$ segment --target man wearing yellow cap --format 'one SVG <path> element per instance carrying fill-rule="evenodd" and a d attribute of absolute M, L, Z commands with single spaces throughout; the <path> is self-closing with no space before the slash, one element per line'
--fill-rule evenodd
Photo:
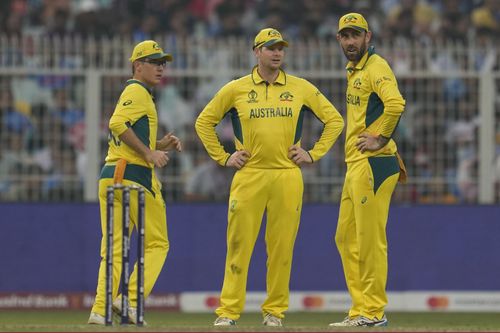
<path fill-rule="evenodd" d="M 267 297 L 262 306 L 263 324 L 267 326 L 281 326 L 289 300 L 289 283 L 294 243 L 298 229 L 302 204 L 303 184 L 300 166 L 306 163 L 313 163 L 325 155 L 343 129 L 343 119 L 335 108 L 321 93 L 318 89 L 306 80 L 287 74 L 281 68 L 288 43 L 276 29 L 266 28 L 259 32 L 255 38 L 253 48 L 257 63 L 249 75 L 230 82 L 221 88 L 200 114 L 196 122 L 196 130 L 208 153 L 220 165 L 237 169 L 231 185 L 228 214 L 227 251 L 225 274 L 215 326 L 234 326 L 244 308 L 249 263 L 265 211 L 267 216 L 265 240 L 268 257 L 267 264 Z M 324 125 L 323 132 L 313 148 L 307 151 L 301 147 L 302 120 L 305 112 L 312 112 Z M 235 138 L 236 151 L 232 154 L 226 152 L 217 137 L 215 127 L 226 115 L 231 117 Z"/>
<path fill-rule="evenodd" d="M 152 289 L 165 261 L 169 247 L 167 232 L 165 204 L 161 194 L 161 184 L 156 176 L 154 167 L 165 167 L 169 159 L 167 152 L 173 149 L 181 152 L 181 141 L 170 133 L 157 140 L 158 119 L 151 88 L 160 83 L 166 62 L 172 60 L 172 56 L 164 52 L 155 41 L 148 40 L 135 45 L 131 58 L 133 78 L 127 81 L 109 122 L 108 153 L 99 179 L 99 196 L 101 220 L 103 235 L 101 243 L 101 258 L 95 302 L 92 308 L 88 324 L 105 325 L 105 293 L 106 245 L 105 233 L 106 227 L 106 188 L 119 183 L 125 186 L 142 186 L 145 190 L 145 240 L 144 297 L 148 296 Z M 122 193 L 115 190 L 114 220 L 119 222 L 114 224 L 113 255 L 113 310 L 119 313 L 121 309 L 121 299 L 118 295 L 121 271 L 122 225 Z M 137 292 L 137 266 L 135 265 L 129 284 L 129 321 L 136 324 Z M 131 225 L 136 225 L 137 211 L 137 196 L 132 194 L 130 201 L 130 213 Z"/>
<path fill-rule="evenodd" d="M 397 153 L 397 147 L 392 137 L 405 106 L 405 102 L 399 91 L 396 79 L 391 69 L 385 60 L 374 52 L 373 47 L 368 47 L 372 34 L 364 17 L 357 13 L 349 13 L 340 18 L 337 38 L 347 59 L 347 89 L 346 93 L 347 111 L 347 127 L 345 149 L 347 168 L 341 200 L 335 241 L 342 260 L 347 286 L 352 299 L 352 304 L 347 317 L 343 321 L 330 324 L 330 326 L 386 326 L 388 322 L 384 312 L 387 301 L 385 289 L 387 277 L 387 243 L 385 231 L 391 197 L 399 178 L 405 178 L 404 166 Z"/>

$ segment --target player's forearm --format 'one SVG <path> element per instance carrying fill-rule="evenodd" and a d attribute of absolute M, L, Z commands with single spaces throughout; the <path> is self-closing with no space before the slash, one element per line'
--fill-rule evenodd
<path fill-rule="evenodd" d="M 119 136 L 120 140 L 124 142 L 126 144 L 141 156 L 145 161 L 149 163 L 148 161 L 148 157 L 151 153 L 151 150 L 145 145 L 143 143 L 137 136 L 133 130 L 132 128 L 129 128 Z"/>
<path fill-rule="evenodd" d="M 216 124 L 212 122 L 207 121 L 201 114 L 195 122 L 195 129 L 197 134 L 204 146 L 209 156 L 219 164 L 225 166 L 230 154 L 225 151 L 218 138 L 215 129 Z"/>
<path fill-rule="evenodd" d="M 308 153 L 314 161 L 318 160 L 326 154 L 331 147 L 335 142 L 341 133 L 344 127 L 344 121 L 340 114 L 336 110 L 333 117 L 332 117 L 326 122 L 321 135 L 319 139 L 314 146 Z"/>
<path fill-rule="evenodd" d="M 378 128 L 378 134 L 379 134 L 385 137 L 390 138 L 394 132 L 398 123 L 399 123 L 400 116 L 399 115 L 395 115 L 387 114 L 384 113 L 382 116 L 382 120 Z"/>

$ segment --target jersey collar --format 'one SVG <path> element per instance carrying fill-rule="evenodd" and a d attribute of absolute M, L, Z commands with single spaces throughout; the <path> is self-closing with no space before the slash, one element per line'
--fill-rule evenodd
<path fill-rule="evenodd" d="M 261 83 L 266 82 L 260 75 L 257 70 L 258 66 L 256 64 L 252 70 L 251 76 L 253 81 L 256 85 Z M 282 85 L 286 85 L 286 73 L 280 68 L 278 76 L 274 83 L 276 83 Z"/>
<path fill-rule="evenodd" d="M 375 50 L 374 46 L 370 46 L 367 51 L 363 56 L 359 62 L 358 62 L 355 67 L 351 61 L 348 62 L 346 66 L 346 70 L 350 73 L 354 71 L 355 70 L 361 70 L 365 66 L 368 59 L 371 55 L 375 54 Z"/>
<path fill-rule="evenodd" d="M 129 79 L 128 81 L 127 79 L 126 86 L 127 86 L 135 83 L 140 85 L 146 89 L 151 96 L 152 94 L 152 90 L 144 83 L 143 82 L 136 79 Z"/>

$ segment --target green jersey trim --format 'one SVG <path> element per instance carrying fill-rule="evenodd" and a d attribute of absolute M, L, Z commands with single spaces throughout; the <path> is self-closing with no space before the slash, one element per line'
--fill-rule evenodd
<path fill-rule="evenodd" d="M 134 132 L 144 145 L 151 148 L 150 143 L 150 132 L 149 119 L 146 114 L 144 116 L 140 118 L 131 126 L 128 127 L 131 127 L 134 131 Z"/>
<path fill-rule="evenodd" d="M 395 174 L 399 173 L 399 164 L 396 156 L 377 156 L 375 157 L 368 157 L 368 160 L 371 167 L 374 179 L 373 189 L 375 194 L 384 181 L 389 177 Z"/>
<path fill-rule="evenodd" d="M 241 122 L 239 118 L 238 113 L 236 108 L 231 108 L 228 112 L 230 113 L 233 129 L 235 137 L 239 140 L 242 145 L 243 143 L 243 139 Z"/>
<path fill-rule="evenodd" d="M 376 93 L 371 93 L 369 98 L 368 101 L 366 111 L 365 125 L 366 129 L 368 127 L 380 117 L 383 113 L 384 109 L 384 105 L 382 101 Z"/>
<path fill-rule="evenodd" d="M 297 144 L 300 140 L 302 136 L 303 121 L 305 112 L 308 111 L 312 112 L 311 109 L 304 105 L 300 109 L 294 138 L 294 140 L 293 144 Z"/>
<path fill-rule="evenodd" d="M 152 169 L 140 165 L 132 164 L 127 164 L 125 170 L 123 178 L 127 180 L 135 182 L 141 185 L 155 196 L 155 194 L 152 189 Z M 101 171 L 100 179 L 109 178 L 113 178 L 115 169 L 115 165 L 104 165 Z"/>

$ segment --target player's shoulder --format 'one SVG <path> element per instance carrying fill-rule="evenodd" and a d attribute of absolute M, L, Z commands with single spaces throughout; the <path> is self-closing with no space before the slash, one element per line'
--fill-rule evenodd
<path fill-rule="evenodd" d="M 367 63 L 368 67 L 368 69 L 373 70 L 381 69 L 384 70 L 391 70 L 388 62 L 385 58 L 380 55 L 375 53 L 370 56 Z"/>
<path fill-rule="evenodd" d="M 149 88 L 143 83 L 139 81 L 135 80 L 128 80 L 125 85 L 124 92 L 127 91 L 128 93 L 145 94 L 149 94 L 150 92 L 150 88 Z"/>
<path fill-rule="evenodd" d="M 253 82 L 252 75 L 250 74 L 243 76 L 233 80 L 230 83 L 238 86 L 248 84 L 253 84 Z"/>
<path fill-rule="evenodd" d="M 310 82 L 306 79 L 298 76 L 296 75 L 286 73 L 286 85 L 288 85 L 295 88 L 295 89 L 304 90 L 315 89 L 315 86 Z"/>
<path fill-rule="evenodd" d="M 128 81 L 126 84 L 124 90 L 123 88 L 122 96 L 127 96 L 141 98 L 146 98 L 151 95 L 150 90 L 143 83 L 134 81 Z"/>
<path fill-rule="evenodd" d="M 121 95 L 123 97 L 140 100 L 147 100 L 151 98 L 151 93 L 149 89 L 143 83 L 137 82 L 132 81 L 132 82 L 128 81 Z"/>
<path fill-rule="evenodd" d="M 368 77 L 372 80 L 378 81 L 382 79 L 391 78 L 394 80 L 395 76 L 389 64 L 386 59 L 381 56 L 377 54 L 374 54 L 369 57 L 366 67 L 366 72 L 368 73 Z"/>
<path fill-rule="evenodd" d="M 296 85 L 299 84 L 299 85 L 304 83 L 306 80 L 294 74 L 292 74 L 288 72 L 286 72 L 285 75 L 285 84 L 288 85 L 292 84 Z"/>
<path fill-rule="evenodd" d="M 301 83 L 306 80 L 296 75 L 292 74 L 288 72 L 286 72 L 285 75 L 286 80 L 286 84 L 293 83 Z"/>
<path fill-rule="evenodd" d="M 151 99 L 150 94 L 147 88 L 139 83 L 131 82 L 127 82 L 127 83 L 122 92 L 119 99 L 118 103 L 124 105 L 122 106 L 127 106 L 133 104 L 139 103 L 140 104 L 146 103 L 147 101 Z"/>

